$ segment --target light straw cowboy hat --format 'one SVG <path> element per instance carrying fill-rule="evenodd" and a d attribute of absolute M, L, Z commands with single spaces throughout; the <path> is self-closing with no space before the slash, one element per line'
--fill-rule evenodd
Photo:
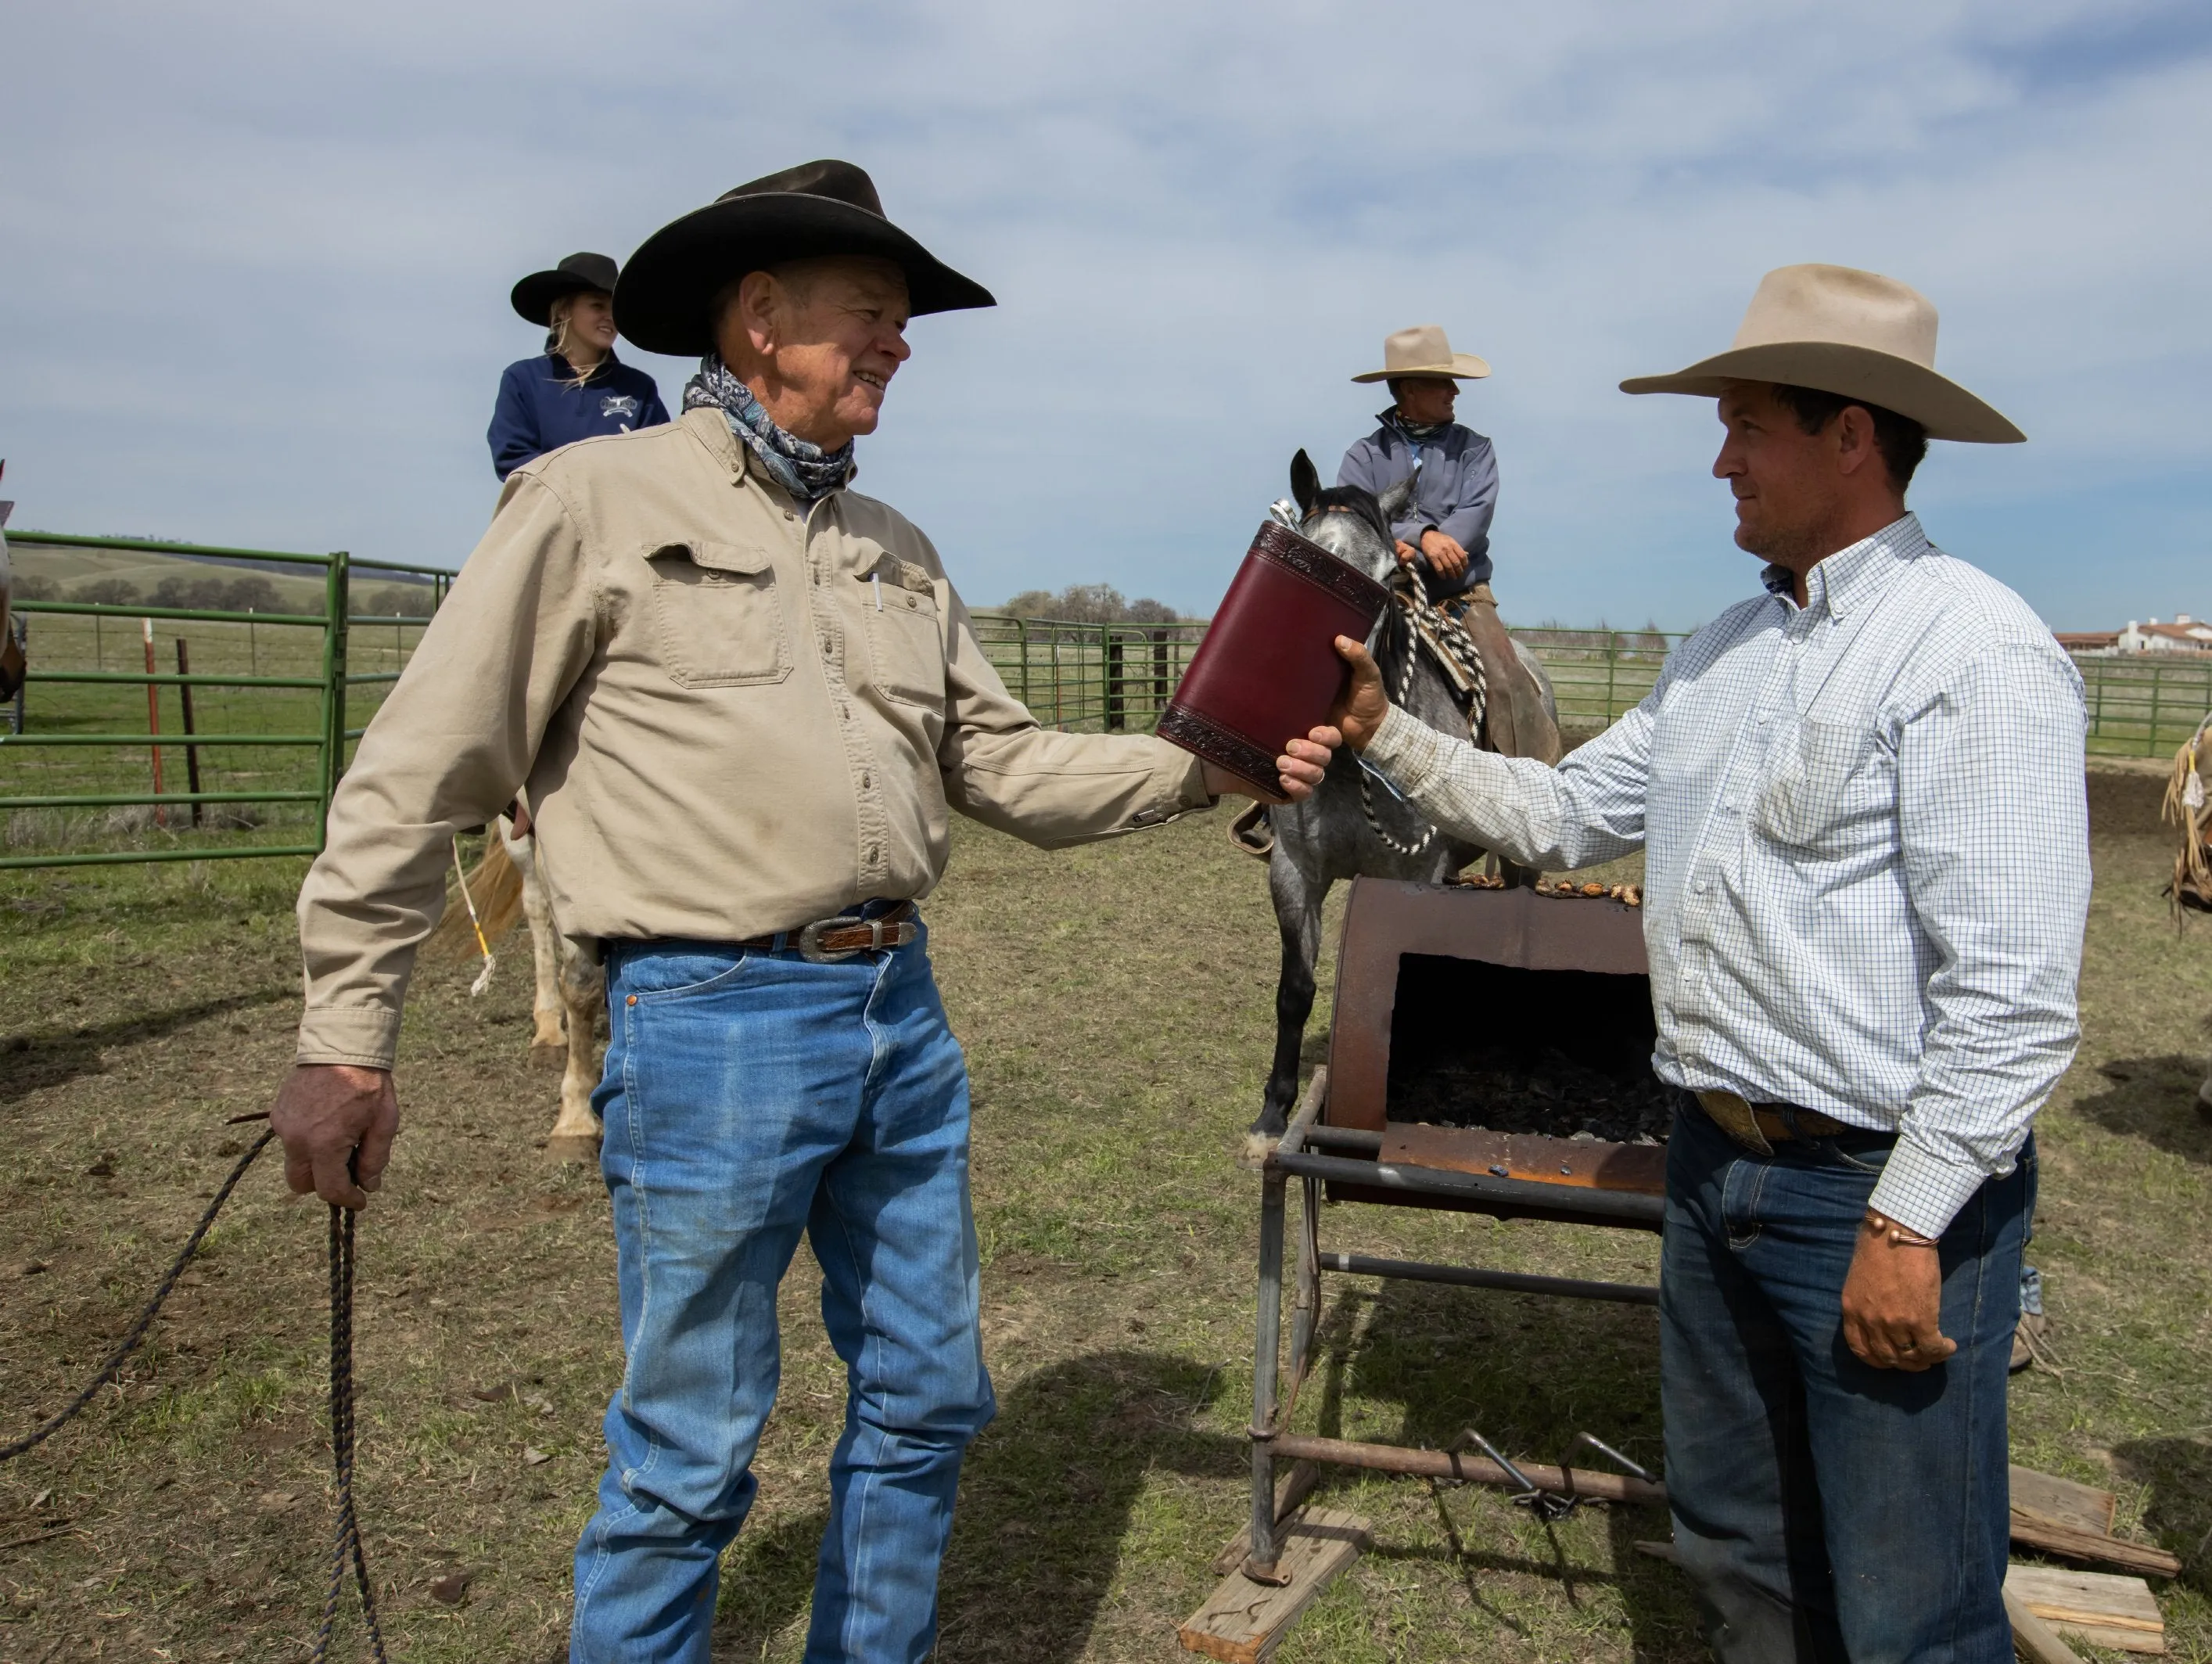
<path fill-rule="evenodd" d="M 1824 264 L 1804 264 L 1771 270 L 1760 281 L 1730 350 L 1699 361 L 1674 374 L 1629 379 L 1620 385 L 1628 393 L 1668 393 L 1717 396 L 1730 380 L 1799 385 L 1875 405 L 1916 421 L 1934 438 L 1988 443 L 2021 442 L 2026 436 L 2000 412 L 1934 369 L 1938 314 L 1924 296 L 1896 280 L 1868 271 Z"/>
<path fill-rule="evenodd" d="M 1474 355 L 1453 352 L 1442 326 L 1423 325 L 1396 332 L 1387 338 L 1384 348 L 1385 369 L 1353 376 L 1353 382 L 1368 383 L 1401 376 L 1437 375 L 1465 380 L 1489 377 L 1492 369 L 1486 362 Z"/>

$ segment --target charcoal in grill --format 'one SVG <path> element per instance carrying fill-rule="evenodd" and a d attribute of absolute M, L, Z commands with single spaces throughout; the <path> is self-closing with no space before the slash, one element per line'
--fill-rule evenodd
<path fill-rule="evenodd" d="M 1387 1094 L 1389 1120 L 1645 1145 L 1665 1140 L 1672 1117 L 1666 1091 L 1650 1068 L 1654 1028 L 1645 979 L 1583 972 L 1528 972 L 1478 960 L 1407 954 L 1402 957 L 1393 1014 Z"/>
<path fill-rule="evenodd" d="M 1662 1084 L 1645 1069 L 1636 1077 L 1594 1068 L 1550 1045 L 1525 1058 L 1507 1045 L 1474 1047 L 1459 1058 L 1436 1060 L 1406 1080 L 1393 1079 L 1390 1118 L 1440 1125 L 1568 1137 L 1582 1134 L 1614 1143 L 1662 1143 L 1670 1127 L 1671 1109 Z"/>

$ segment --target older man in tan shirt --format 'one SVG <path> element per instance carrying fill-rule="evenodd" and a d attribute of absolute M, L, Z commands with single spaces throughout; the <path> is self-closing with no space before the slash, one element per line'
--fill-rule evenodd
<path fill-rule="evenodd" d="M 572 1658 L 707 1661 L 719 1558 L 752 1501 L 750 1461 L 776 1389 L 776 1287 L 804 1232 L 823 1271 L 823 1320 L 849 1374 L 847 1428 L 834 1456 L 807 1659 L 920 1660 L 934 1642 L 935 1585 L 963 1449 L 994 1410 L 977 1330 L 976 1253 L 967 1189 L 967 1076 L 933 986 L 915 904 L 943 875 L 952 808 L 1048 847 L 1112 836 L 1207 806 L 1231 782 L 1156 739 L 1044 732 L 993 673 L 930 541 L 892 509 L 850 490 L 853 436 L 873 431 L 910 314 L 993 303 L 886 220 L 864 172 L 821 162 L 751 183 L 658 232 L 630 260 L 616 295 L 622 332 L 645 350 L 704 355 L 675 424 L 568 445 L 515 471 L 489 531 L 362 746 L 299 903 L 308 991 L 296 1061 L 274 1111 L 293 1187 L 357 1207 L 380 1186 L 398 1120 L 391 1072 L 413 954 L 441 909 L 447 840 L 527 788 L 556 911 L 568 934 L 598 941 L 607 966 L 611 1038 L 596 1099 L 616 1227 L 627 1369 L 605 1421 L 611 1461 L 577 1555 Z M 1286 789 L 1303 789 L 1319 771 L 1286 759 Z"/>

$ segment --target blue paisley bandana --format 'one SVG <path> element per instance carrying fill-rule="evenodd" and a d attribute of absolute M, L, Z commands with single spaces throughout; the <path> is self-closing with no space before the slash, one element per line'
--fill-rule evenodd
<path fill-rule="evenodd" d="M 1377 419 L 1386 426 L 1395 426 L 1415 444 L 1430 442 L 1442 438 L 1455 424 L 1449 421 L 1426 424 L 1415 424 L 1406 421 L 1395 405 L 1389 409 L 1379 413 Z"/>
<path fill-rule="evenodd" d="M 684 410 L 712 406 L 722 411 L 735 436 L 746 444 L 769 473 L 799 502 L 808 505 L 845 484 L 855 455 L 853 441 L 830 453 L 789 433 L 773 420 L 748 388 L 722 362 L 718 352 L 711 351 L 702 359 L 697 374 L 686 384 L 681 403 Z"/>

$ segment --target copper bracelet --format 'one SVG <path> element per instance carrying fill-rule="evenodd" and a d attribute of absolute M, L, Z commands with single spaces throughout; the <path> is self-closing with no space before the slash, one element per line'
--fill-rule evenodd
<path fill-rule="evenodd" d="M 1915 1232 L 1870 1208 L 1866 1210 L 1863 1222 L 1863 1226 L 1878 1235 L 1884 1235 L 1892 1246 L 1930 1248 L 1940 1248 L 1940 1241 Z"/>

